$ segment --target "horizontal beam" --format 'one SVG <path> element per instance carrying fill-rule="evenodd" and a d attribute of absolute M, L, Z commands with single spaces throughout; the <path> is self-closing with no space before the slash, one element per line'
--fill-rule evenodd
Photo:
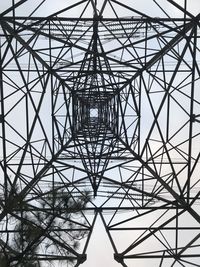
<path fill-rule="evenodd" d="M 112 22 L 137 22 L 141 21 L 146 22 L 152 22 L 152 21 L 156 23 L 160 21 L 167 22 L 181 22 L 188 21 L 188 22 L 192 20 L 191 18 L 185 18 L 187 19 L 181 18 L 177 18 L 175 17 L 171 18 L 159 17 L 149 18 L 137 16 L 116 18 L 100 17 L 99 16 L 95 18 L 95 21 Z M 73 21 L 77 22 L 77 20 L 81 22 L 89 21 L 93 22 L 94 20 L 94 18 L 90 18 L 66 17 L 51 17 L 51 21 L 61 21 L 68 22 Z M 37 21 L 47 19 L 44 17 L 32 17 L 27 19 L 27 17 L 23 16 L 17 16 L 16 15 L 15 20 L 20 20 L 25 21 L 23 20 L 32 21 Z M 6 16 L 5 19 L 9 20 L 13 20 L 13 17 L 9 16 Z"/>

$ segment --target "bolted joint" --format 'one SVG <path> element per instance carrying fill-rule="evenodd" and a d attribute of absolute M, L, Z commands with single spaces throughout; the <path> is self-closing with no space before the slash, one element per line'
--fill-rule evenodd
<path fill-rule="evenodd" d="M 191 114 L 191 122 L 195 122 L 196 120 L 196 114 Z"/>
<path fill-rule="evenodd" d="M 4 119 L 4 117 L 1 113 L 0 115 L 0 123 L 3 123 Z"/>
<path fill-rule="evenodd" d="M 115 252 L 114 257 L 114 258 L 117 262 L 122 264 L 123 262 L 123 258 L 122 254 L 116 254 Z"/>
<path fill-rule="evenodd" d="M 85 254 L 80 254 L 78 257 L 78 263 L 80 264 L 84 263 L 87 259 L 87 255 Z"/>

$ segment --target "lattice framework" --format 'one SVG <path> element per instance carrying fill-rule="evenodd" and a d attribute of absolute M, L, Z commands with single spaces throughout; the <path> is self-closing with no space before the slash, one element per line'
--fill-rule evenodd
<path fill-rule="evenodd" d="M 183 1 L 182 6 L 171 0 L 159 2 L 152 1 L 152 5 L 160 10 L 162 17 L 152 17 L 135 8 L 129 1 L 106 0 L 102 1 L 85 0 L 72 1 L 61 10 L 46 17 L 17 15 L 18 10 L 30 1 L 12 1 L 10 7 L 0 15 L 1 30 L 0 57 L 0 140 L 1 152 L 0 171 L 1 175 L 0 220 L 1 248 L 3 252 L 12 254 L 12 264 L 19 264 L 24 257 L 29 258 L 35 244 L 41 243 L 34 258 L 45 267 L 49 261 L 56 264 L 72 259 L 74 267 L 86 262 L 87 249 L 97 216 L 101 217 L 112 246 L 115 260 L 125 267 L 135 264 L 163 267 L 168 266 L 199 266 L 199 241 L 200 219 L 198 202 L 199 198 L 200 117 L 199 70 L 200 51 L 199 39 L 200 15 L 195 16 L 189 12 L 190 0 Z M 26 226 L 31 224 L 38 231 L 35 239 L 19 251 L 13 250 L 12 241 L 16 233 L 26 231 Z M 89 203 L 69 218 L 70 211 L 58 201 L 60 195 L 70 197 L 76 203 L 85 196 L 85 189 L 91 197 Z M 168 2 L 180 12 L 180 17 L 172 18 L 161 6 Z M 78 251 L 72 246 L 70 235 L 73 240 L 78 232 L 82 234 L 81 246 Z M 20 229 L 15 227 L 20 221 L 22 225 Z M 36 11 L 44 6 L 38 4 Z M 69 223 L 74 226 L 69 230 Z"/>

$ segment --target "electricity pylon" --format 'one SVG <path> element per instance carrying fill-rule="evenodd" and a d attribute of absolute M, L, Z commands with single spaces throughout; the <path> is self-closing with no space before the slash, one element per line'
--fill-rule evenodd
<path fill-rule="evenodd" d="M 97 216 L 101 217 L 113 249 L 114 259 L 123 266 L 151 266 L 155 267 L 176 266 L 199 266 L 200 228 L 199 192 L 200 184 L 199 174 L 200 142 L 200 71 L 199 67 L 200 55 L 200 15 L 194 15 L 189 12 L 190 1 L 185 0 L 181 6 L 174 1 L 152 1 L 151 6 L 160 12 L 158 17 L 151 16 L 134 6 L 140 1 L 96 0 L 69 1 L 63 9 L 43 17 L 37 13 L 39 9 L 45 14 L 49 1 L 43 1 L 33 8 L 33 12 L 27 16 L 26 10 L 33 2 L 22 0 L 11 4 L 0 16 L 1 33 L 0 56 L 0 113 L 1 149 L 0 170 L 1 174 L 0 221 L 0 245 L 2 255 L 11 255 L 9 259 L 12 267 L 22 263 L 22 259 L 35 261 L 43 266 L 49 262 L 53 263 L 71 261 L 74 266 L 78 266 L 87 260 L 87 250 Z M 27 238 L 27 226 L 31 226 L 31 231 L 36 234 L 18 250 L 13 245 L 16 233 L 24 233 L 22 237 Z M 77 203 L 86 197 L 88 203 L 70 212 L 69 203 Z M 166 3 L 181 14 L 174 19 L 165 8 Z M 79 250 L 73 240 L 81 238 Z"/>

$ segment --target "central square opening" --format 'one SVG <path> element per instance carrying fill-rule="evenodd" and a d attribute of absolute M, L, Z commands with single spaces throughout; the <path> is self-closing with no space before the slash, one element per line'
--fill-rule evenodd
<path fill-rule="evenodd" d="M 91 108 L 90 111 L 90 118 L 98 118 L 98 109 L 96 108 Z"/>
<path fill-rule="evenodd" d="M 110 93 L 104 92 L 87 92 L 87 91 L 83 93 L 79 92 L 74 93 L 73 98 L 73 121 L 74 133 L 82 134 L 90 136 L 97 136 L 101 134 L 110 133 L 116 133 L 118 125 L 117 123 L 118 119 L 118 100 L 116 96 Z"/>

